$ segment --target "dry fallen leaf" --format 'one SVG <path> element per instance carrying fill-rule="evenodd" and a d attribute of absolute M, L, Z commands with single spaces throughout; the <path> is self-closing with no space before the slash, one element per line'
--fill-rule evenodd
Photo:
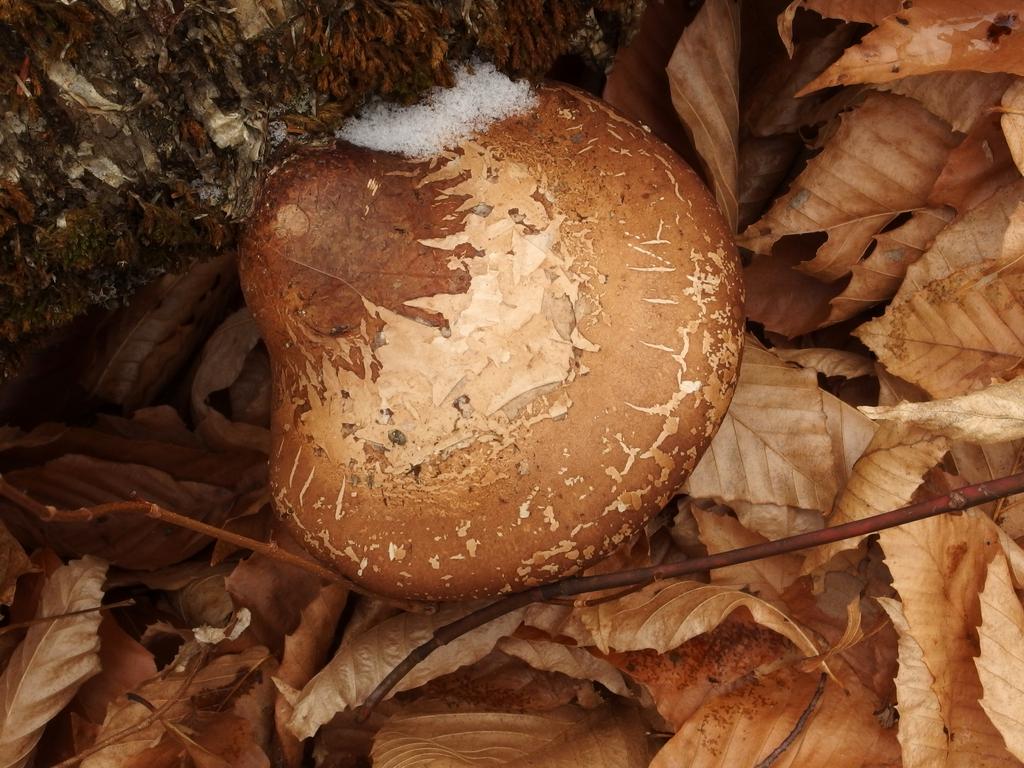
<path fill-rule="evenodd" d="M 1013 34 L 1020 6 L 1013 0 L 974 0 L 966 5 L 962 0 L 920 0 L 910 5 L 902 4 L 897 13 L 873 21 L 877 26 L 804 90 L 808 92 L 832 86 L 859 83 L 883 83 L 909 76 L 941 71 L 962 70 L 1024 74 L 1024 45 L 1017 34 Z M 861 3 L 821 3 L 829 14 L 850 19 L 848 7 L 867 4 Z"/>
<path fill-rule="evenodd" d="M 949 126 L 911 99 L 877 92 L 866 97 L 861 105 L 840 117 L 840 124 L 819 155 L 813 157 L 785 194 L 777 198 L 771 209 L 741 235 L 741 243 L 757 253 L 766 254 L 782 236 L 821 231 L 829 236 L 814 258 L 799 267 L 822 282 L 831 282 L 848 274 L 853 265 L 860 261 L 873 237 L 900 213 L 922 207 L 957 140 Z"/>
<path fill-rule="evenodd" d="M 1024 173 L 1024 79 L 1016 79 L 1004 92 L 1001 105 L 1003 112 L 1001 119 L 1001 126 L 1008 146 L 1018 170 Z"/>
<path fill-rule="evenodd" d="M 1008 87 L 1017 79 L 1011 75 L 1000 73 L 986 73 L 975 71 L 950 71 L 903 78 L 880 85 L 878 89 L 917 99 L 930 111 L 950 124 L 953 129 L 966 134 L 985 113 L 999 103 Z"/>
<path fill-rule="evenodd" d="M 145 682 L 133 691 L 133 698 L 122 696 L 109 706 L 104 722 L 96 735 L 96 744 L 102 748 L 86 757 L 81 764 L 82 768 L 120 768 L 160 743 L 167 733 L 162 722 L 181 723 L 196 714 L 192 702 L 192 697 L 209 696 L 210 706 L 223 707 L 253 673 L 270 658 L 265 648 L 251 647 L 240 653 L 223 655 L 197 667 L 203 657 L 187 657 L 177 660 L 155 677 Z M 159 718 L 152 717 L 154 711 L 140 702 L 140 698 L 161 714 Z M 171 752 L 176 755 L 185 748 L 179 744 Z"/>
<path fill-rule="evenodd" d="M 739 105 L 739 52 L 740 8 L 737 0 L 707 0 L 693 21 L 685 29 L 668 64 L 667 69 L 673 104 L 681 120 L 691 134 L 697 151 L 708 170 L 719 207 L 732 231 L 737 229 L 738 210 L 737 193 L 739 159 L 738 152 Z"/>
<path fill-rule="evenodd" d="M 820 525 L 820 514 L 831 510 L 833 500 L 853 464 L 871 438 L 874 429 L 860 413 L 819 389 L 814 371 L 793 368 L 767 351 L 748 343 L 732 405 L 712 443 L 684 487 L 697 498 L 710 498 L 735 508 L 745 526 L 771 539 Z"/>
<path fill-rule="evenodd" d="M 708 702 L 687 721 L 655 757 L 650 768 L 727 768 L 758 765 L 791 734 L 815 693 L 820 680 L 818 675 L 801 673 L 789 667 L 764 677 L 750 677 L 730 691 Z M 874 716 L 878 701 L 856 681 L 844 679 L 845 691 L 832 681 L 828 682 L 821 699 L 807 723 L 800 729 L 793 744 L 770 764 L 778 767 L 829 766 L 833 768 L 861 768 L 866 765 L 881 766 L 894 765 L 898 752 L 891 732 L 882 728 Z"/>
<path fill-rule="evenodd" d="M 0 522 L 0 605 L 10 605 L 13 600 L 18 577 L 32 570 L 31 562 L 19 542 L 13 537 L 1 520 Z"/>
<path fill-rule="evenodd" d="M 874 370 L 873 362 L 868 358 L 857 353 L 828 348 L 814 348 L 792 349 L 777 348 L 772 350 L 775 355 L 784 361 L 796 363 L 804 368 L 809 368 L 829 377 L 837 376 L 847 378 L 853 378 L 870 375 Z"/>
<path fill-rule="evenodd" d="M 951 397 L 988 385 L 994 380 L 1013 377 L 1024 356 L 1024 335 L 1015 329 L 1024 328 L 1024 271 L 999 271 L 999 261 L 990 261 L 960 270 L 930 283 L 904 301 L 894 301 L 882 317 L 860 326 L 855 333 L 890 371 L 921 387 L 934 397 Z"/>
<path fill-rule="evenodd" d="M 541 713 L 473 712 L 433 712 L 400 714 L 392 718 L 375 737 L 372 754 L 374 765 L 380 768 L 399 768 L 412 765 L 428 768 L 445 768 L 458 766 L 500 766 L 515 768 L 542 765 L 546 768 L 575 768 L 582 765 L 598 768 L 646 768 L 648 761 L 645 728 L 634 710 L 620 706 L 607 706 L 594 711 L 571 707 Z"/>
<path fill-rule="evenodd" d="M 382 679 L 414 649 L 429 640 L 435 630 L 455 620 L 467 612 L 465 604 L 453 604 L 433 614 L 402 613 L 371 628 L 343 646 L 332 660 L 307 684 L 293 703 L 294 714 L 288 726 L 298 738 L 307 738 L 337 713 L 361 704 Z M 434 652 L 399 683 L 391 693 L 415 688 L 431 680 L 482 658 L 492 650 L 499 639 L 510 634 L 522 622 L 523 610 L 519 609 L 464 635 Z"/>
<path fill-rule="evenodd" d="M 924 665 L 933 678 L 928 688 L 936 699 L 943 726 L 942 765 L 983 768 L 1018 764 L 1006 750 L 1001 737 L 979 704 L 982 688 L 974 661 L 980 650 L 975 629 L 981 622 L 979 596 L 991 559 L 1002 556 L 992 521 L 970 509 L 961 515 L 932 518 L 881 532 L 880 539 L 907 624 L 906 632 L 920 648 Z M 914 687 L 918 689 L 924 681 L 919 675 Z M 930 744 L 937 738 L 933 728 Z"/>
<path fill-rule="evenodd" d="M 951 439 L 980 443 L 994 443 L 1024 439 L 1024 379 L 1016 379 L 1008 383 L 993 385 L 967 394 L 945 399 L 883 407 L 860 407 L 861 411 L 876 421 L 890 421 L 912 425 Z"/>
<path fill-rule="evenodd" d="M 572 678 L 597 682 L 613 693 L 628 698 L 633 696 L 620 672 L 608 662 L 592 654 L 584 648 L 541 639 L 511 636 L 500 639 L 496 645 L 497 650 L 523 661 L 536 670 L 560 673 Z"/>
<path fill-rule="evenodd" d="M 854 466 L 849 480 L 837 499 L 835 510 L 828 520 L 831 527 L 904 506 L 909 503 L 927 471 L 939 461 L 948 448 L 948 440 L 906 426 L 895 424 L 883 424 Z M 860 539 L 854 538 L 814 548 L 808 552 L 804 564 L 804 572 L 808 573 L 825 566 L 836 554 L 858 546 Z"/>
<path fill-rule="evenodd" d="M 578 609 L 579 618 L 590 634 L 592 644 L 604 653 L 650 649 L 663 653 L 672 650 L 688 640 L 713 629 L 735 610 L 745 607 L 758 623 L 786 637 L 805 656 L 814 656 L 820 651 L 811 638 L 780 609 L 768 602 L 733 588 L 681 581 L 667 584 L 652 584 L 639 591 L 611 602 Z"/>
<path fill-rule="evenodd" d="M 103 584 L 108 564 L 95 558 L 85 557 L 60 567 L 47 579 L 40 599 L 37 618 L 58 617 L 31 625 L 0 675 L 0 764 L 7 768 L 20 768 L 29 764 L 34 750 L 47 723 L 69 703 L 82 684 L 100 671 L 99 638 L 100 613 L 97 609 L 103 597 Z"/>
<path fill-rule="evenodd" d="M 1009 751 L 1018 759 L 1024 761 L 1024 720 L 1020 706 L 1024 698 L 1024 609 L 1013 587 L 1005 560 L 997 556 L 989 564 L 984 588 L 980 595 L 982 621 L 978 629 L 980 654 L 975 661 L 984 692 L 980 704 L 1003 738 Z"/>

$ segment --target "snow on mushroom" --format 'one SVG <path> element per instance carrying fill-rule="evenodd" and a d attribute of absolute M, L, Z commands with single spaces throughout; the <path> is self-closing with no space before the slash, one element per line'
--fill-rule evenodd
<path fill-rule="evenodd" d="M 271 482 L 277 508 L 309 549 L 370 590 L 403 598 L 452 599 L 496 594 L 568 575 L 605 556 L 632 536 L 674 493 L 711 439 L 732 395 L 741 344 L 741 280 L 734 246 L 710 197 L 694 173 L 648 132 L 582 92 L 553 84 L 530 90 L 482 67 L 461 74 L 458 86 L 405 113 L 384 109 L 341 133 L 344 140 L 329 148 L 301 148 L 269 172 L 241 248 L 244 291 L 272 355 L 275 385 Z"/>

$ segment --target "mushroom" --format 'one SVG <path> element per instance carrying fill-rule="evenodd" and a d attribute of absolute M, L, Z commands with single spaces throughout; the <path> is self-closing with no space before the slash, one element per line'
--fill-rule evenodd
<path fill-rule="evenodd" d="M 578 572 L 630 540 L 679 488 L 712 438 L 731 399 L 743 338 L 741 273 L 731 237 L 700 179 L 660 141 L 598 100 L 565 85 L 538 86 L 527 108 L 474 130 L 449 149 L 418 158 L 345 144 L 297 150 L 269 172 L 242 241 L 241 269 L 244 291 L 271 354 L 274 377 L 270 486 L 277 511 L 310 551 L 374 593 L 409 599 L 460 599 L 506 593 Z"/>

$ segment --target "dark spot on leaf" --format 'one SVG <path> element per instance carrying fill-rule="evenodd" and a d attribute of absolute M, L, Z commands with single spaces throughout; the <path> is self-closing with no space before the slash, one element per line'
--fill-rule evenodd
<path fill-rule="evenodd" d="M 1013 30 L 1017 28 L 1019 21 L 1016 13 L 1010 13 L 1006 14 L 997 14 L 986 32 L 986 37 L 991 43 L 998 44 L 1002 37 L 1011 34 Z"/>

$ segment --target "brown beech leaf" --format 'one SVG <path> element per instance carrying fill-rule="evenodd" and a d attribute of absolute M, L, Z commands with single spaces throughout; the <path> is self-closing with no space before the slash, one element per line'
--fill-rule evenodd
<path fill-rule="evenodd" d="M 771 351 L 783 361 L 796 363 L 802 367 L 814 370 L 828 377 L 853 378 L 870 375 L 875 371 L 871 360 L 857 353 L 824 347 L 820 348 L 788 349 L 776 348 Z"/>
<path fill-rule="evenodd" d="M 736 589 L 685 581 L 666 584 L 652 584 L 637 592 L 607 603 L 578 609 L 579 618 L 590 634 L 592 644 L 604 653 L 650 649 L 662 653 L 672 650 L 694 637 L 712 630 L 734 611 L 740 608 L 746 608 L 757 623 L 788 638 L 803 655 L 816 656 L 819 650 L 809 636 L 781 610 L 768 602 Z"/>
<path fill-rule="evenodd" d="M 99 628 L 101 672 L 87 681 L 78 692 L 76 700 L 91 722 L 98 724 L 103 722 L 109 703 L 156 674 L 157 670 L 153 654 L 123 630 L 113 615 L 108 613 L 103 615 Z"/>
<path fill-rule="evenodd" d="M 686 722 L 655 757 L 650 768 L 728 768 L 757 765 L 788 737 L 815 694 L 820 676 L 786 668 L 764 677 L 750 677 L 732 689 L 709 701 Z M 829 680 L 820 702 L 792 744 L 771 765 L 775 768 L 802 768 L 806 766 L 828 766 L 832 768 L 856 768 L 897 765 L 899 751 L 892 732 L 881 727 L 874 715 L 879 703 L 855 678 L 845 674 L 842 687 Z"/>
<path fill-rule="evenodd" d="M 955 461 L 958 473 L 967 483 L 979 483 L 1019 472 L 1024 470 L 1024 440 L 1002 443 L 981 445 L 970 442 L 955 442 L 951 448 L 951 453 Z M 990 515 L 1011 538 L 1018 539 L 1024 537 L 1024 497 L 1018 495 L 1003 499 L 983 507 Z"/>
<path fill-rule="evenodd" d="M 632 694 L 620 672 L 608 662 L 590 653 L 587 649 L 543 639 L 511 636 L 501 638 L 496 645 L 496 649 L 508 655 L 524 661 L 536 670 L 559 673 L 575 679 L 598 682 L 614 694 L 629 698 Z"/>
<path fill-rule="evenodd" d="M 823 16 L 877 25 L 885 18 L 899 11 L 902 7 L 903 0 L 793 0 L 777 18 L 778 33 L 793 56 L 792 27 L 796 12 L 801 9 L 812 10 Z"/>
<path fill-rule="evenodd" d="M 835 510 L 828 521 L 831 527 L 904 506 L 909 503 L 927 471 L 936 465 L 948 448 L 949 443 L 945 438 L 934 436 L 913 428 L 897 424 L 884 424 L 876 433 L 862 455 L 853 466 L 851 476 L 837 499 Z M 861 539 L 845 540 L 813 549 L 808 553 L 804 562 L 804 573 L 809 573 L 827 564 L 836 554 L 857 547 Z"/>
<path fill-rule="evenodd" d="M 1002 110 L 1001 125 L 1005 139 L 1018 170 L 1024 173 L 1024 79 L 1016 79 L 1004 92 L 1001 105 Z"/>
<path fill-rule="evenodd" d="M 334 632 L 348 599 L 348 589 L 339 584 L 332 584 L 322 588 L 319 595 L 303 609 L 301 620 L 296 630 L 285 638 L 281 661 L 276 677 L 294 689 L 302 688 L 323 665 L 334 639 Z M 285 728 L 293 713 L 293 708 L 284 696 L 277 695 L 274 712 L 276 734 L 281 747 L 285 765 L 291 768 L 300 768 L 303 756 L 302 744 Z"/>
<path fill-rule="evenodd" d="M 735 508 L 746 526 L 771 539 L 814 524 L 814 517 L 789 511 L 785 508 L 827 513 L 851 466 L 869 441 L 874 430 L 863 415 L 820 389 L 814 371 L 792 367 L 770 353 L 749 343 L 745 351 L 734 400 L 714 440 L 684 487 L 694 497 L 712 499 Z M 770 505 L 764 515 L 746 505 Z"/>
<path fill-rule="evenodd" d="M 917 764 L 979 767 L 1018 765 L 979 703 L 983 690 L 973 658 L 980 653 L 976 629 L 982 622 L 979 597 L 991 559 L 1002 556 L 994 523 L 973 509 L 958 516 L 936 517 L 881 532 L 880 543 L 893 578 L 893 586 L 900 595 L 907 634 L 920 649 L 922 663 L 932 678 L 927 690 L 933 692 L 943 727 L 936 734 L 934 726 L 927 731 L 931 735 L 924 743 L 939 754 L 940 761 Z M 905 692 L 906 696 L 916 696 L 927 679 L 918 672 L 912 689 Z M 931 704 L 928 719 L 934 718 L 935 704 Z M 907 760 L 907 741 L 903 741 L 904 756 Z M 901 722 L 901 740 L 905 738 Z"/>
<path fill-rule="evenodd" d="M 799 132 L 803 127 L 818 121 L 817 111 L 826 98 L 818 94 L 797 98 L 795 94 L 834 61 L 855 38 L 856 30 L 853 25 L 839 25 L 823 36 L 801 41 L 790 59 L 764 73 L 746 104 L 743 119 L 744 125 L 754 137 L 766 137 Z"/>
<path fill-rule="evenodd" d="M 5 473 L 5 479 L 37 501 L 62 509 L 75 509 L 137 498 L 215 525 L 226 519 L 234 500 L 234 494 L 226 488 L 208 484 L 176 480 L 166 473 L 149 466 L 104 461 L 92 457 L 72 454 L 64 456 L 37 467 Z M 0 501 L 0 507 L 21 536 L 50 547 L 67 556 L 85 553 L 100 556 L 124 568 L 153 569 L 183 560 L 209 544 L 208 537 L 180 528 L 167 526 L 141 515 L 123 514 L 110 516 L 103 526 L 92 522 L 46 522 Z"/>
<path fill-rule="evenodd" d="M 954 213 L 951 208 L 926 208 L 915 211 L 907 221 L 897 227 L 883 231 L 874 236 L 874 246 L 863 260 L 851 267 L 850 281 L 839 294 L 830 300 L 830 312 L 821 325 L 826 326 L 852 318 L 869 308 L 894 296 L 901 284 L 907 271 L 922 255 L 940 232 L 944 230 Z"/>
<path fill-rule="evenodd" d="M 994 110 L 979 117 L 971 130 L 959 145 L 950 152 L 946 164 L 936 181 L 928 197 L 929 204 L 950 206 L 960 211 L 969 210 L 991 196 L 1002 187 L 1020 179 L 1020 172 L 1014 163 L 1000 124 L 1000 116 Z"/>
<path fill-rule="evenodd" d="M 978 629 L 980 653 L 975 662 L 984 693 L 980 703 L 989 718 L 1001 734 L 1009 752 L 1024 762 L 1024 714 L 1021 709 L 1021 703 L 1024 699 L 1024 609 L 1014 589 L 1005 560 L 997 556 L 989 564 L 984 588 L 980 596 L 982 621 Z"/>
<path fill-rule="evenodd" d="M 617 51 L 601 97 L 621 112 L 634 120 L 650 127 L 653 133 L 671 147 L 691 165 L 696 165 L 698 157 L 672 104 L 666 67 L 685 27 L 693 18 L 697 9 L 689 4 L 670 2 L 655 2 L 647 4 L 638 29 L 628 44 Z"/>
<path fill-rule="evenodd" d="M 684 30 L 667 66 L 672 102 L 681 120 L 692 136 L 694 144 L 709 173 L 717 202 L 731 230 L 736 231 L 738 214 L 737 189 L 738 168 L 739 90 L 739 52 L 740 10 L 737 0 L 707 0 L 693 21 Z"/>
<path fill-rule="evenodd" d="M 799 267 L 822 282 L 831 282 L 848 274 L 852 266 L 860 261 L 874 236 L 899 213 L 922 207 L 957 138 L 947 125 L 913 100 L 889 94 L 873 93 L 851 112 L 841 116 L 839 126 L 786 192 L 759 221 L 746 228 L 740 242 L 757 253 L 766 254 L 782 236 L 820 231 L 829 237 L 816 256 Z"/>
<path fill-rule="evenodd" d="M 1024 74 L 1024 43 L 1015 32 L 1020 7 L 1014 0 L 974 0 L 967 5 L 961 0 L 919 0 L 891 15 L 876 21 L 878 27 L 865 35 L 859 44 L 847 50 L 840 59 L 805 88 L 806 92 L 837 85 L 861 83 L 883 83 L 909 76 L 933 72 L 963 70 Z M 827 14 L 842 17 L 842 10 L 834 7 Z"/>
<path fill-rule="evenodd" d="M 882 317 L 864 324 L 854 332 L 878 357 L 879 361 L 895 374 L 921 387 L 934 397 L 951 397 L 988 385 L 994 380 L 1012 378 L 1024 357 L 1024 269 L 1000 271 L 1000 261 L 993 260 L 960 270 L 930 283 L 903 301 L 894 301 Z"/>
<path fill-rule="evenodd" d="M 818 246 L 819 235 L 795 235 L 781 238 L 772 248 L 770 255 L 754 254 L 744 271 L 747 295 L 745 309 L 750 320 L 763 324 L 766 330 L 791 338 L 813 331 L 822 326 L 829 314 L 831 301 L 842 292 L 842 281 L 826 284 L 799 270 L 800 264 L 813 258 Z"/>
<path fill-rule="evenodd" d="M 1006 239 L 1011 230 L 1011 224 L 1024 198 L 1024 179 L 1005 187 L 980 205 L 959 217 L 939 233 L 928 250 L 907 269 L 905 278 L 895 297 L 896 302 L 904 301 L 935 280 L 947 277 L 958 270 L 995 259 L 1000 265 L 1012 263 L 1020 254 L 1014 247 L 1007 251 Z"/>
<path fill-rule="evenodd" d="M 758 560 L 712 571 L 712 583 L 746 588 L 767 599 L 779 600 L 786 589 L 800 574 L 802 558 L 799 554 L 787 554 Z M 747 529 L 736 519 L 726 514 L 722 514 L 692 506 L 692 513 L 699 527 L 701 540 L 706 544 L 708 555 L 748 546 L 764 543 L 766 538 Z"/>
<path fill-rule="evenodd" d="M 801 143 L 796 136 L 748 137 L 741 142 L 739 152 L 738 188 L 738 226 L 742 229 L 758 219 L 772 199 L 785 178 L 801 147 Z"/>
<path fill-rule="evenodd" d="M 878 407 L 860 407 L 861 411 L 876 421 L 892 421 L 915 426 L 951 439 L 980 443 L 994 443 L 1024 439 L 1024 379 L 1016 379 L 1010 383 L 992 385 L 986 388 L 952 398 L 916 403 L 903 403 L 894 406 Z"/>
<path fill-rule="evenodd" d="M 133 699 L 122 696 L 110 705 L 103 723 L 96 736 L 96 743 L 104 745 L 102 749 L 88 756 L 81 764 L 82 768 L 120 768 L 161 742 L 166 733 L 161 721 L 182 724 L 197 716 L 193 697 L 205 697 L 206 704 L 221 709 L 240 689 L 243 683 L 252 676 L 254 671 L 271 659 L 265 648 L 251 647 L 240 653 L 217 656 L 194 672 L 191 667 L 198 662 L 196 658 L 185 658 L 136 688 Z M 151 717 L 151 709 L 137 702 L 140 697 L 162 713 L 159 720 Z M 184 749 L 179 744 L 172 754 L 180 753 Z"/>
<path fill-rule="evenodd" d="M 442 700 L 451 707 L 496 710 L 511 712 L 531 712 L 551 710 L 570 704 L 578 704 L 586 708 L 594 708 L 604 702 L 593 682 L 558 673 L 539 670 L 520 659 L 496 650 L 475 663 L 431 681 L 416 691 L 415 700 Z"/>
<path fill-rule="evenodd" d="M 33 569 L 31 562 L 21 546 L 8 530 L 6 526 L 0 520 L 0 605 L 10 605 L 13 600 L 18 577 Z"/>
<path fill-rule="evenodd" d="M 966 134 L 986 111 L 999 104 L 1005 91 L 1016 79 L 1011 75 L 1000 73 L 986 73 L 974 71 L 953 71 L 906 77 L 881 85 L 878 89 L 910 97 L 919 101 L 931 112 L 951 125 L 953 129 Z"/>
<path fill-rule="evenodd" d="M 648 650 L 610 653 L 606 656 L 609 661 L 647 689 L 653 698 L 659 714 L 674 728 L 679 728 L 706 702 L 737 686 L 745 678 L 757 673 L 760 668 L 777 664 L 792 654 L 792 647 L 788 640 L 777 633 L 756 623 L 744 610 L 732 614 L 712 630 L 692 638 L 665 655 Z"/>
<path fill-rule="evenodd" d="M 83 384 L 91 394 L 121 405 L 129 412 L 150 403 L 159 390 L 189 357 L 208 331 L 212 316 L 220 310 L 231 291 L 234 272 L 234 255 L 229 253 L 213 259 L 197 262 L 187 273 L 164 276 L 135 294 L 128 305 L 114 315 L 95 340 L 96 358 L 83 375 Z"/>
<path fill-rule="evenodd" d="M 209 419 L 218 421 L 216 434 L 220 439 L 216 445 L 220 448 L 229 448 L 232 444 L 269 453 L 270 436 L 267 429 L 252 424 L 231 421 L 211 406 L 208 400 L 212 393 L 229 388 L 240 377 L 250 353 L 260 341 L 260 333 L 248 309 L 244 308 L 227 317 L 206 341 L 191 387 L 191 410 L 201 432 L 205 421 Z"/>
<path fill-rule="evenodd" d="M 58 568 L 46 581 L 39 603 L 37 618 L 56 617 L 79 611 L 87 611 L 32 625 L 12 655 L 0 678 L 0 766 L 16 768 L 27 765 L 47 723 L 68 704 L 85 681 L 100 671 L 99 644 L 100 606 L 107 563 L 95 558 L 85 557 Z"/>
<path fill-rule="evenodd" d="M 935 765 L 946 765 L 947 737 L 937 697 L 933 688 L 935 680 L 924 661 L 924 656 L 920 644 L 912 635 L 901 605 L 896 599 L 880 597 L 878 601 L 889 616 L 898 633 L 899 655 L 899 668 L 895 679 L 899 712 L 900 716 L 898 737 L 901 745 L 904 768 L 929 768 Z"/>
<path fill-rule="evenodd" d="M 337 713 L 358 706 L 387 674 L 413 650 L 430 639 L 435 630 L 463 616 L 469 608 L 464 605 L 450 605 L 433 614 L 401 613 L 374 626 L 341 647 L 335 656 L 303 689 L 294 703 L 294 714 L 287 727 L 299 738 L 307 738 Z M 490 653 L 499 639 L 512 633 L 521 623 L 524 611 L 520 609 L 465 634 L 434 652 L 391 690 L 391 694 L 415 688 L 435 678 L 477 661 Z"/>
<path fill-rule="evenodd" d="M 484 711 L 423 711 L 397 715 L 387 722 L 374 740 L 372 758 L 376 768 L 399 768 L 412 765 L 424 768 L 453 768 L 457 766 L 504 766 L 508 768 L 524 768 L 542 765 L 546 768 L 576 768 L 581 765 L 599 768 L 646 768 L 649 759 L 646 741 L 646 729 L 635 710 L 622 706 L 608 705 L 595 710 L 567 707 L 540 713 L 515 713 Z"/>

